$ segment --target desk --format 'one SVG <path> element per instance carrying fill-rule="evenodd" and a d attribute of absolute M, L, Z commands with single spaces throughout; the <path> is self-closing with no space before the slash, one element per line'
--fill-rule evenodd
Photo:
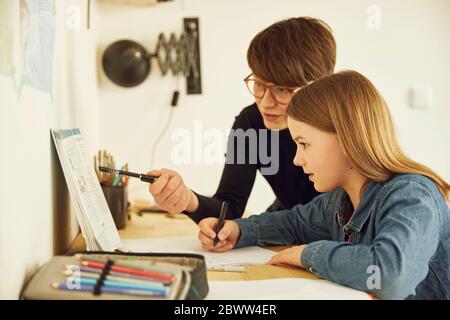
<path fill-rule="evenodd" d="M 131 213 L 131 218 L 127 223 L 126 228 L 119 230 L 119 234 L 122 239 L 137 239 L 157 237 L 182 236 L 196 236 L 198 232 L 198 227 L 192 220 L 183 214 L 179 214 L 172 216 L 162 213 L 146 213 L 141 216 L 135 213 Z M 257 280 L 277 278 L 286 278 L 290 277 L 312 279 L 319 279 L 315 275 L 302 269 L 291 266 L 254 265 L 247 267 L 247 271 L 243 273 L 231 272 L 208 271 L 207 276 L 208 280 Z M 86 250 L 86 246 L 83 238 L 80 233 L 67 252 L 72 253 Z M 281 251 L 287 247 L 282 246 L 266 247 L 275 251 Z"/>

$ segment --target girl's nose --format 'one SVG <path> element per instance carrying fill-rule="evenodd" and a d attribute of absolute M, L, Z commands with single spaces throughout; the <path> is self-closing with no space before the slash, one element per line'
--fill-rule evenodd
<path fill-rule="evenodd" d="M 296 166 L 302 167 L 305 166 L 306 162 L 305 163 L 304 159 L 297 155 L 296 155 L 293 160 L 293 164 Z"/>
<path fill-rule="evenodd" d="M 293 158 L 293 163 L 295 166 L 299 166 L 302 167 L 306 164 L 305 159 L 301 156 L 299 148 L 297 147 L 296 153 L 294 159 Z"/>

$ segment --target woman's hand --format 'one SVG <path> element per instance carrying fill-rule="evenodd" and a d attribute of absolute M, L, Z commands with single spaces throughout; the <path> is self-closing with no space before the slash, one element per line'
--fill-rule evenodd
<path fill-rule="evenodd" d="M 276 265 L 283 264 L 287 264 L 295 266 L 302 267 L 303 269 L 303 265 L 301 263 L 301 255 L 303 251 L 307 246 L 308 245 L 301 245 L 299 246 L 295 246 L 284 250 L 280 252 L 276 255 L 272 257 L 268 264 Z"/>
<path fill-rule="evenodd" d="M 225 252 L 230 250 L 234 248 L 240 236 L 240 229 L 238 224 L 232 220 L 226 220 L 223 227 L 220 231 L 218 237 L 219 241 L 215 247 L 214 244 L 214 240 L 216 235 L 215 230 L 218 220 L 217 218 L 206 218 L 201 220 L 199 224 L 200 232 L 199 230 L 198 236 L 203 248 L 209 251 L 216 252 Z"/>
<path fill-rule="evenodd" d="M 184 183 L 182 177 L 175 171 L 167 169 L 163 169 L 159 170 L 152 170 L 146 174 L 158 177 L 158 179 L 150 185 L 149 190 L 157 204 L 164 210 L 172 214 L 184 211 L 192 212 L 198 209 L 198 198 Z"/>

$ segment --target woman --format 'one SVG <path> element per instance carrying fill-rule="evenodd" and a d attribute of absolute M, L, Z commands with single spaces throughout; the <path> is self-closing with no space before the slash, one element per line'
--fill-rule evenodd
<path fill-rule="evenodd" d="M 236 118 L 233 127 L 234 134 L 230 135 L 227 153 L 227 159 L 217 191 L 211 198 L 197 194 L 187 187 L 178 173 L 167 169 L 150 171 L 148 174 L 160 177 L 151 185 L 149 189 L 157 204 L 163 209 L 172 213 L 183 212 L 197 222 L 206 217 L 219 215 L 222 200 L 229 203 L 228 219 L 241 218 L 252 189 L 257 171 L 261 172 L 275 193 L 276 201 L 270 210 L 288 208 L 299 203 L 306 204 L 318 194 L 305 174 L 295 168 L 292 162 L 295 151 L 295 144 L 292 140 L 288 131 L 286 109 L 296 88 L 316 79 L 333 73 L 336 56 L 336 45 L 330 29 L 325 23 L 317 19 L 302 17 L 279 21 L 257 34 L 250 44 L 247 54 L 248 63 L 252 72 L 245 80 L 250 92 L 255 98 L 255 103 L 243 109 Z M 253 162 L 249 154 L 260 154 L 260 147 L 270 152 L 274 138 L 278 149 L 272 150 L 272 157 L 276 157 L 276 170 L 267 170 L 267 164 L 260 157 Z M 255 138 L 244 145 L 232 144 L 237 138 L 237 133 L 255 133 Z M 245 158 L 243 162 L 237 161 L 238 157 Z"/>
<path fill-rule="evenodd" d="M 323 78 L 300 90 L 293 99 L 288 109 L 288 126 L 298 149 L 293 163 L 302 167 L 318 191 L 327 193 L 319 196 L 306 205 L 299 205 L 289 210 L 263 214 L 233 221 L 227 221 L 218 236 L 220 241 L 215 248 L 212 241 L 217 218 L 204 219 L 200 223 L 199 239 L 205 249 L 219 252 L 250 245 L 297 245 L 274 255 L 269 264 L 289 264 L 305 268 L 321 277 L 341 284 L 372 293 L 380 298 L 393 299 L 450 299 L 450 235 L 449 184 L 430 169 L 408 158 L 401 150 L 396 138 L 390 113 L 383 99 L 368 79 L 355 71 L 346 71 Z"/>

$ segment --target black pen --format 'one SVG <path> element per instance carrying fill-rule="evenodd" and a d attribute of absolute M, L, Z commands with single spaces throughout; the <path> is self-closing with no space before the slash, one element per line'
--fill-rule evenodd
<path fill-rule="evenodd" d="M 225 220 L 226 214 L 228 207 L 228 202 L 224 201 L 223 200 L 220 213 L 219 220 L 216 226 L 216 236 L 214 240 L 214 247 L 216 246 L 219 240 L 218 235 L 218 234 L 223 227 Z"/>
<path fill-rule="evenodd" d="M 115 169 L 99 166 L 99 171 L 118 175 L 127 176 L 138 178 L 142 181 L 145 182 L 149 183 L 153 183 L 158 177 L 143 174 L 137 173 L 121 170 Z"/>

